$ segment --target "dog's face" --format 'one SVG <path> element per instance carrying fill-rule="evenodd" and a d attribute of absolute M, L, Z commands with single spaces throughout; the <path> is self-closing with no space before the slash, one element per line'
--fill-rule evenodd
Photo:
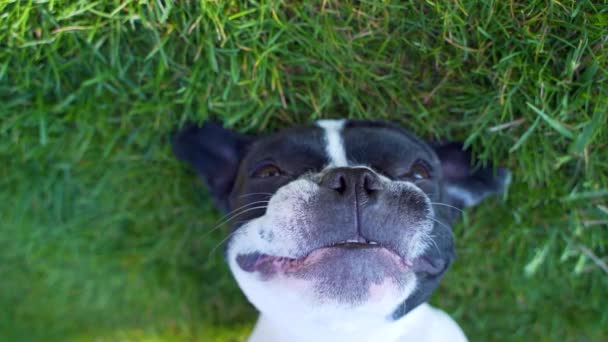
<path fill-rule="evenodd" d="M 433 147 L 394 125 L 379 122 L 326 120 L 311 126 L 287 129 L 271 135 L 256 138 L 244 137 L 212 123 L 186 129 L 176 136 L 175 151 L 179 157 L 193 164 L 206 181 L 219 206 L 236 216 L 225 252 L 233 274 L 250 301 L 264 314 L 276 317 L 295 313 L 297 317 L 321 321 L 326 317 L 349 316 L 396 319 L 427 299 L 454 258 L 453 236 L 450 225 L 458 215 L 458 209 L 475 204 L 488 195 L 502 191 L 508 181 L 508 173 L 505 169 L 471 171 L 469 155 L 456 144 Z"/>

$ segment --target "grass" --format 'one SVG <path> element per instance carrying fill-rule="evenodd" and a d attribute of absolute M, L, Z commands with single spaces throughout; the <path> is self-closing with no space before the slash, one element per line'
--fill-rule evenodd
<path fill-rule="evenodd" d="M 193 174 L 171 156 L 169 136 L 183 122 L 213 117 L 244 132 L 257 133 L 327 117 L 379 118 L 394 121 L 426 138 L 464 139 L 484 163 L 491 160 L 514 170 L 514 182 L 508 194 L 469 211 L 455 229 L 459 259 L 431 301 L 456 317 L 472 340 L 599 341 L 607 338 L 608 307 L 608 129 L 608 5 L 602 1 L 354 1 L 50 1 L 4 1 L 0 2 L 0 277 L 0 339 L 8 341 L 64 340 L 243 341 L 256 317 L 230 276 L 220 252 L 209 254 L 222 240 L 223 232 L 207 235 L 206 230 L 220 218 Z"/>

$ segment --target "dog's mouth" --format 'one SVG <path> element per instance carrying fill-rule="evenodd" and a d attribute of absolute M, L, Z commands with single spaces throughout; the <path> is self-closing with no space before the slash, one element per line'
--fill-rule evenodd
<path fill-rule="evenodd" d="M 392 273 L 403 273 L 409 271 L 417 273 L 422 272 L 432 275 L 442 273 L 446 267 L 446 262 L 440 259 L 436 260 L 423 256 L 410 259 L 402 256 L 391 248 L 372 241 L 346 240 L 313 250 L 302 257 L 291 257 L 275 256 L 259 252 L 240 254 L 236 257 L 236 262 L 241 269 L 247 272 L 259 272 L 267 277 L 279 273 L 288 274 L 300 274 L 322 267 L 330 271 L 332 267 L 338 267 L 342 269 L 358 269 L 362 267 L 375 267 L 379 269 L 390 269 Z"/>

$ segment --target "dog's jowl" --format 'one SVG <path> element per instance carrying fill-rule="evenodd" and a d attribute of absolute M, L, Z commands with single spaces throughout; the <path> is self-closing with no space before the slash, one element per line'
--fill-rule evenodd
<path fill-rule="evenodd" d="M 471 169 L 470 155 L 457 143 L 430 145 L 397 126 L 383 122 L 343 120 L 322 120 L 313 125 L 286 129 L 274 134 L 257 137 L 244 136 L 210 122 L 200 126 L 190 126 L 176 135 L 173 148 L 179 158 L 191 164 L 205 181 L 219 208 L 226 212 L 235 210 L 239 217 L 230 234 L 226 254 L 229 267 L 246 296 L 261 314 L 249 341 L 462 341 L 467 340 L 458 325 L 445 313 L 425 303 L 454 259 L 454 247 L 451 225 L 464 207 L 476 204 L 486 196 L 504 191 L 510 177 L 506 169 Z"/>

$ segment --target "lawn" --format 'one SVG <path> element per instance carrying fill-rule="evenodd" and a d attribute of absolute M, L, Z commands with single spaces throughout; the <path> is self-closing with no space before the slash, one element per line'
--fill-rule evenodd
<path fill-rule="evenodd" d="M 207 233 L 220 218 L 193 172 L 172 157 L 170 135 L 185 122 L 213 118 L 251 135 L 322 118 L 350 117 L 391 120 L 428 139 L 460 139 L 470 146 L 482 164 L 491 160 L 512 170 L 514 177 L 509 193 L 468 211 L 455 229 L 459 258 L 431 300 L 456 318 L 473 341 L 596 341 L 608 339 L 608 6 L 605 1 L 498 1 L 209 1 L 0 1 L 0 341 L 243 341 L 257 316 L 230 276 L 221 251 L 224 232 Z"/>

